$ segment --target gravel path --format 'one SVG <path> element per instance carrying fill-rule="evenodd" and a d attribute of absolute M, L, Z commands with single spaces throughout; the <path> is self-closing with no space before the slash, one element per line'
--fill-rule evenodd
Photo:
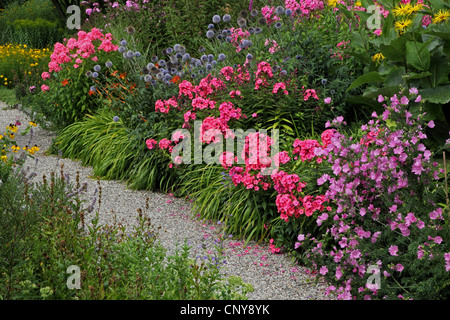
<path fill-rule="evenodd" d="M 183 199 L 175 198 L 169 195 L 155 192 L 129 190 L 124 182 L 100 180 L 102 194 L 99 220 L 100 224 L 112 224 L 114 216 L 130 225 L 136 220 L 138 208 L 144 209 L 147 197 L 149 202 L 149 209 L 145 211 L 151 218 L 153 226 L 161 226 L 158 239 L 169 252 L 183 243 L 187 239 L 192 247 L 192 254 L 201 255 L 205 253 L 203 248 L 212 249 L 220 231 L 220 224 L 196 220 L 192 218 L 190 203 Z M 288 256 L 280 254 L 272 254 L 267 245 L 250 242 L 245 248 L 242 241 L 230 238 L 226 238 L 223 243 L 227 262 L 224 269 L 225 275 L 237 275 L 254 287 L 254 292 L 248 295 L 249 300 L 322 300 L 329 298 L 323 295 L 324 285 L 313 283 L 311 277 L 306 270 L 293 264 Z M 64 173 L 69 174 L 72 182 L 79 171 L 80 183 L 86 182 L 88 187 L 85 197 L 88 202 L 93 198 L 95 190 L 98 186 L 98 181 L 92 176 L 92 168 L 81 166 L 79 162 L 68 159 L 61 159 L 56 156 L 47 156 L 43 153 L 49 148 L 54 134 L 38 127 L 33 130 L 32 145 L 37 144 L 41 150 L 36 154 L 37 162 L 32 159 L 28 159 L 25 165 L 39 174 L 33 179 L 40 182 L 43 174 L 49 177 L 52 171 L 59 173 L 61 164 L 63 164 Z M 0 131 L 4 129 L 10 123 L 14 123 L 17 119 L 21 121 L 23 129 L 27 125 L 29 120 L 25 114 L 17 109 L 8 109 L 4 103 L 0 102 Z M 29 143 L 29 137 L 17 134 L 15 139 L 20 147 Z"/>

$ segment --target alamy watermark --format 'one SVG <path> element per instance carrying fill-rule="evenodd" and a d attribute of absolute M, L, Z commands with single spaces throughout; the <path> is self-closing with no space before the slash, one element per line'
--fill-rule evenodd
<path fill-rule="evenodd" d="M 70 5 L 69 7 L 68 5 L 66 12 L 67 14 L 71 14 L 68 18 L 66 22 L 66 24 L 67 28 L 71 30 L 76 29 L 80 29 L 81 27 L 81 10 L 79 6 L 75 5 Z"/>
<path fill-rule="evenodd" d="M 380 29 L 381 27 L 381 18 L 380 7 L 375 5 L 370 5 L 367 9 L 367 13 L 373 13 L 372 15 L 368 17 L 366 24 L 369 29 Z"/>
<path fill-rule="evenodd" d="M 68 289 L 72 290 L 73 289 L 80 289 L 81 287 L 81 274 L 79 266 L 75 265 L 72 265 L 67 268 L 66 273 L 71 274 L 73 274 L 72 275 L 68 277 L 66 284 Z"/>
<path fill-rule="evenodd" d="M 377 290 L 381 289 L 381 278 L 380 269 L 378 265 L 370 265 L 367 270 L 367 273 L 372 274 L 367 280 L 366 285 L 367 288 L 373 290 Z"/>

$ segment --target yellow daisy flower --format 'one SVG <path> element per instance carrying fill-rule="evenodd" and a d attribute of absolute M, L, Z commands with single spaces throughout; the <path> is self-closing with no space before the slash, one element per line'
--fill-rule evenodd
<path fill-rule="evenodd" d="M 446 20 L 450 17 L 450 11 L 446 10 L 440 10 L 438 13 L 433 16 L 433 18 L 432 23 L 437 24 L 435 23 L 440 23 Z"/>

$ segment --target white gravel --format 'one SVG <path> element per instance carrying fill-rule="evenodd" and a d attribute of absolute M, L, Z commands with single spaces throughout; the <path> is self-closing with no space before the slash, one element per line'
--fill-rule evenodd
<path fill-rule="evenodd" d="M 147 212 L 154 226 L 161 226 L 158 239 L 169 251 L 174 250 L 178 244 L 182 245 L 186 239 L 192 247 L 192 254 L 204 255 L 205 249 L 198 249 L 202 247 L 207 250 L 212 249 L 220 230 L 220 225 L 215 223 L 196 220 L 191 213 L 191 204 L 186 200 L 177 198 L 161 193 L 146 191 L 136 191 L 128 189 L 125 182 L 100 180 L 102 194 L 99 212 L 99 220 L 101 224 L 112 224 L 114 216 L 130 225 L 136 220 L 138 208 L 145 209 L 146 199 L 149 198 L 149 208 Z M 226 238 L 223 243 L 226 253 L 224 274 L 238 276 L 253 286 L 254 292 L 248 295 L 249 300 L 320 300 L 329 299 L 323 293 L 325 286 L 321 284 L 314 284 L 313 279 L 304 268 L 295 265 L 288 256 L 281 254 L 272 254 L 266 244 L 258 244 L 251 242 L 244 248 L 243 241 L 230 238 Z M 90 202 L 98 185 L 98 180 L 92 176 L 92 168 L 81 166 L 79 162 L 43 154 L 49 147 L 54 134 L 37 127 L 33 132 L 32 145 L 36 144 L 41 148 L 36 157 L 38 161 L 31 159 L 27 160 L 25 166 L 38 173 L 35 179 L 41 181 L 43 175 L 50 177 L 52 170 L 59 174 L 61 163 L 65 172 L 74 181 L 78 171 L 81 183 L 87 182 L 88 188 L 85 197 Z M 7 109 L 5 104 L 0 101 L 0 130 L 4 130 L 7 125 L 14 122 L 18 119 L 22 122 L 22 129 L 27 126 L 29 120 L 24 113 L 17 109 Z M 15 139 L 20 147 L 29 143 L 29 137 L 17 134 Z"/>

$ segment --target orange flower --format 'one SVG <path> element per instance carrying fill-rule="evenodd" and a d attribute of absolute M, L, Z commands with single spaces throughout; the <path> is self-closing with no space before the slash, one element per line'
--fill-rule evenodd
<path fill-rule="evenodd" d="M 65 86 L 69 83 L 68 80 L 69 79 L 66 79 L 64 80 L 60 83 L 64 86 Z"/>
<path fill-rule="evenodd" d="M 170 80 L 170 82 L 178 84 L 180 81 L 181 80 L 179 76 L 178 75 L 174 77 Z"/>
<path fill-rule="evenodd" d="M 121 79 L 125 79 L 126 75 L 126 73 L 121 73 L 119 77 Z"/>
<path fill-rule="evenodd" d="M 90 95 L 94 94 L 94 92 L 90 90 L 89 90 L 88 94 L 89 92 L 89 96 L 92 96 Z"/>
<path fill-rule="evenodd" d="M 113 76 L 117 76 L 116 75 L 118 72 L 118 70 L 115 71 L 111 73 Z"/>

